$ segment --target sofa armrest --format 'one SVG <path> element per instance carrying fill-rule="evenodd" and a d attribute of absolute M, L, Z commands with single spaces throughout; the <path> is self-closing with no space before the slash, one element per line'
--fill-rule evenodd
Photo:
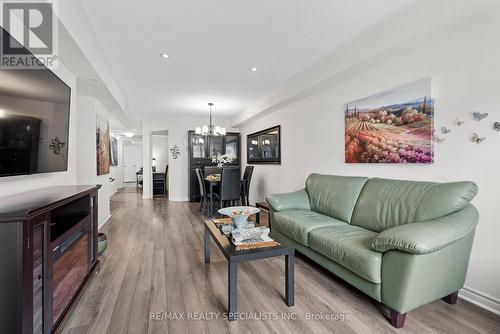
<path fill-rule="evenodd" d="M 402 225 L 391 228 L 381 232 L 372 240 L 371 249 L 378 252 L 385 252 L 394 249 L 409 253 L 420 254 L 431 253 L 454 243 L 458 240 L 465 236 L 474 229 L 478 221 L 478 215 L 477 211 L 471 204 L 458 211 L 449 215 L 440 218 L 427 221 Z"/>
<path fill-rule="evenodd" d="M 305 189 L 293 192 L 281 194 L 275 194 L 267 196 L 266 200 L 272 208 L 276 211 L 281 211 L 291 209 L 301 209 L 310 210 L 310 204 L 308 195 Z"/>

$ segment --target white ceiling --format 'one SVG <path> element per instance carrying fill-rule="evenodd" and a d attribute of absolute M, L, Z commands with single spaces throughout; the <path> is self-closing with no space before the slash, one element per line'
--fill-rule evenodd
<path fill-rule="evenodd" d="M 151 0 L 142 2 L 118 0 L 80 0 L 80 4 L 86 13 L 100 45 L 109 61 L 127 100 L 127 104 L 138 119 L 161 114 L 190 114 L 207 115 L 207 102 L 215 102 L 214 116 L 232 116 L 271 92 L 288 79 L 321 58 L 347 40 L 372 25 L 417 0 L 221 0 Z M 159 56 L 164 52 L 171 56 L 167 60 Z M 250 71 L 255 65 L 257 72 Z"/>

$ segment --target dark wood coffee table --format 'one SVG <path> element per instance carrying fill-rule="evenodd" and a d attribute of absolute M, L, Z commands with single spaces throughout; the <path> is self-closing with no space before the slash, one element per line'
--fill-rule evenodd
<path fill-rule="evenodd" d="M 294 306 L 294 249 L 282 246 L 278 246 L 245 250 L 237 250 L 234 245 L 217 227 L 211 220 L 206 220 L 205 223 L 204 247 L 205 263 L 210 263 L 210 236 L 214 241 L 228 262 L 228 316 L 229 320 L 237 320 L 237 264 L 243 262 L 279 256 L 285 256 L 285 301 L 288 306 Z"/>

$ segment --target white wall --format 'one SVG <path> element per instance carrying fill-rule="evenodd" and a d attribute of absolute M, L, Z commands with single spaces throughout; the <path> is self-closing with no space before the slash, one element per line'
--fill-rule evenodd
<path fill-rule="evenodd" d="M 77 112 L 76 99 L 76 79 L 70 71 L 60 61 L 59 68 L 54 71 L 65 83 L 71 87 L 70 116 L 69 139 L 68 147 L 69 151 L 68 158 L 68 170 L 64 172 L 49 173 L 7 177 L 0 177 L 0 196 L 5 196 L 13 194 L 51 186 L 72 184 L 76 184 L 76 159 L 77 137 L 77 123 L 76 116 Z"/>
<path fill-rule="evenodd" d="M 169 143 L 167 135 L 158 135 L 154 134 L 152 137 L 152 158 L 155 158 L 156 170 L 158 172 L 164 172 L 169 160 L 169 146 L 168 148 Z"/>
<path fill-rule="evenodd" d="M 466 286 L 476 290 L 494 303 L 500 301 L 500 226 L 498 222 L 498 204 L 500 200 L 500 150 L 500 133 L 492 131 L 492 123 L 500 120 L 500 45 L 497 40 L 500 35 L 500 15 L 495 15 L 441 38 L 435 38 L 407 49 L 401 49 L 399 55 L 389 60 L 383 59 L 376 61 L 368 68 L 352 72 L 357 74 L 332 83 L 317 94 L 291 103 L 259 119 L 251 121 L 242 128 L 242 152 L 246 152 L 245 135 L 275 125 L 282 125 L 282 166 L 256 165 L 250 192 L 252 202 L 263 200 L 267 194 L 285 192 L 303 188 L 307 175 L 312 172 L 346 175 L 359 175 L 406 179 L 441 181 L 472 180 L 479 185 L 479 193 L 473 203 L 481 213 L 473 248 Z M 435 128 L 446 126 L 452 130 L 444 143 L 435 146 L 435 164 L 429 165 L 344 164 L 344 128 L 343 109 L 345 103 L 396 87 L 426 77 L 431 77 L 435 102 Z M 487 112 L 491 115 L 481 122 L 472 121 L 471 110 Z M 479 145 L 472 143 L 470 138 L 473 131 L 489 139 Z M 457 117 L 466 120 L 466 124 L 459 128 L 453 124 Z M 369 49 L 371 44 L 366 44 L 365 48 Z M 246 153 L 242 161 L 246 163 Z"/>
<path fill-rule="evenodd" d="M 96 118 L 98 114 L 109 118 L 108 112 L 95 97 L 89 97 L 77 96 L 78 111 L 77 115 L 78 129 L 77 133 L 78 137 L 77 158 L 77 184 L 86 185 L 92 185 L 101 184 L 102 186 L 98 193 L 99 201 L 98 222 L 100 227 L 110 218 L 110 210 L 109 197 L 113 192 L 113 188 L 109 179 L 111 174 L 97 176 L 96 153 Z"/>

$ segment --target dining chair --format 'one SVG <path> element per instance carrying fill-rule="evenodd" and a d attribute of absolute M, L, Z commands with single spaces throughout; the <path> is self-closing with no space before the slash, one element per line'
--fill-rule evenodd
<path fill-rule="evenodd" d="M 215 198 L 219 199 L 220 205 L 220 209 L 229 205 L 225 204 L 233 205 L 237 205 L 239 201 L 240 197 L 241 190 L 240 167 L 224 167 L 222 170 L 221 177 L 219 193 L 215 193 Z"/>
<path fill-rule="evenodd" d="M 165 186 L 165 193 L 168 195 L 169 186 L 168 181 L 168 174 L 169 166 L 170 165 L 166 164 L 165 173 L 164 175 L 165 179 L 164 178 Z"/>
<path fill-rule="evenodd" d="M 241 181 L 241 195 L 240 193 L 242 205 L 250 205 L 249 202 L 249 193 L 250 185 L 254 168 L 254 166 L 246 166 L 243 177 Z"/>
<path fill-rule="evenodd" d="M 210 206 L 211 194 L 208 194 L 206 190 L 206 185 L 204 181 L 204 177 L 202 172 L 200 168 L 196 168 L 195 170 L 199 184 L 200 192 L 200 210 L 203 215 L 207 209 L 207 205 Z"/>

